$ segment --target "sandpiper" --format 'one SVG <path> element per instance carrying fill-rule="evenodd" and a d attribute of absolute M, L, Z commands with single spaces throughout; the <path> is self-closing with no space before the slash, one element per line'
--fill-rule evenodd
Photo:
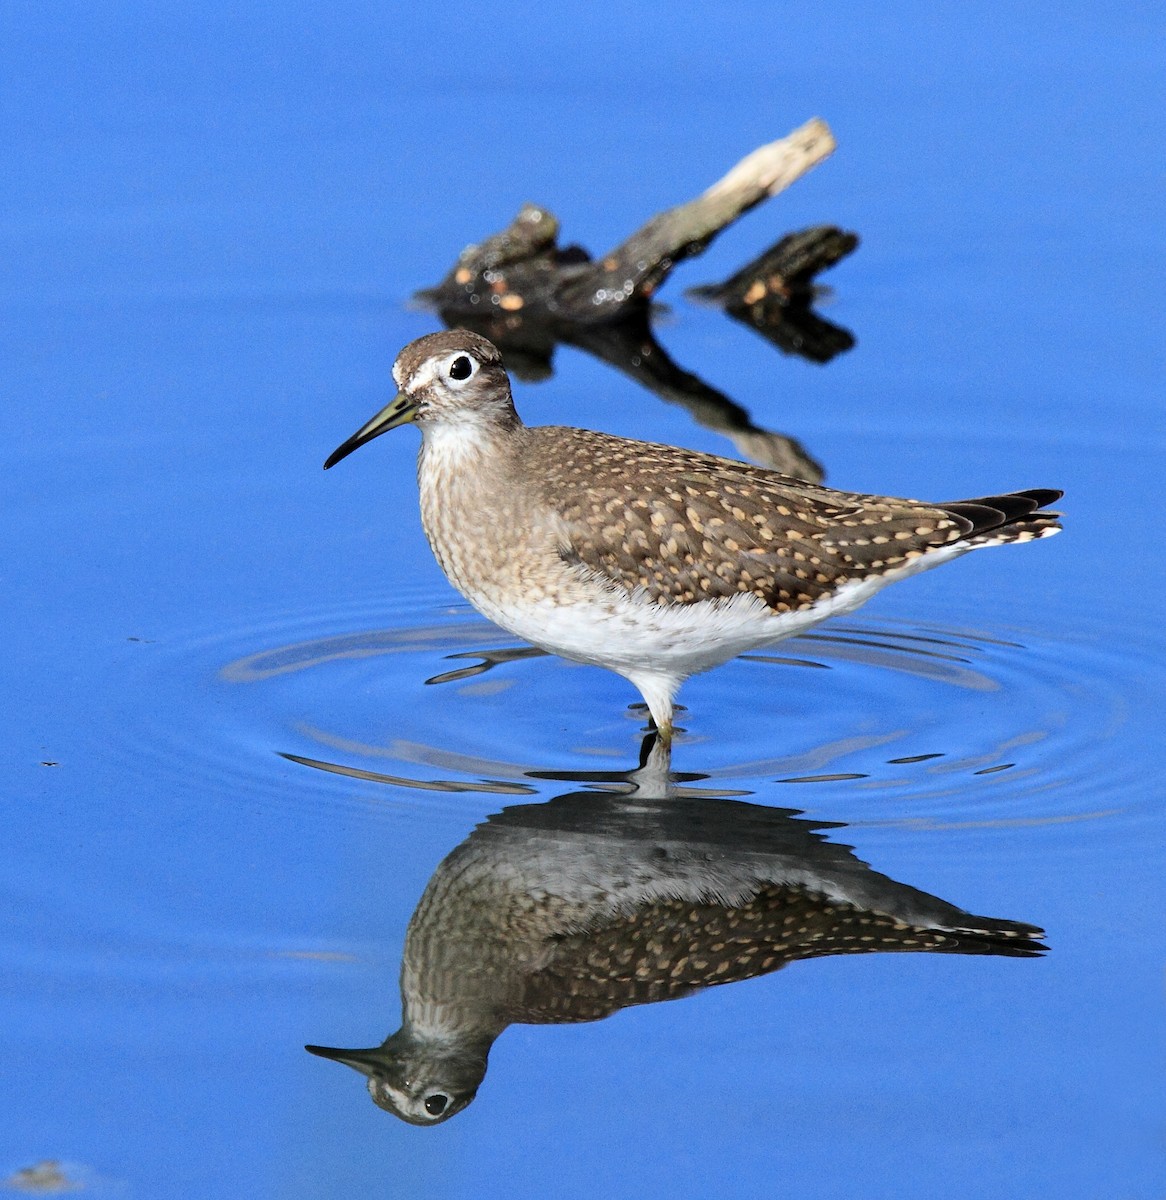
<path fill-rule="evenodd" d="M 432 549 L 450 582 L 485 616 L 527 642 L 571 660 L 603 666 L 627 678 L 640 692 L 665 745 L 672 739 L 674 695 L 684 679 L 856 608 L 888 584 L 981 547 L 1043 538 L 1059 531 L 1058 514 L 1045 509 L 1063 493 L 1041 488 L 937 504 L 835 490 L 720 457 L 571 427 L 524 425 L 516 412 L 501 355 L 489 339 L 456 328 L 420 338 L 403 348 L 392 367 L 398 395 L 326 459 L 325 470 L 388 429 L 414 421 L 423 433 L 418 468 L 422 523 Z"/>

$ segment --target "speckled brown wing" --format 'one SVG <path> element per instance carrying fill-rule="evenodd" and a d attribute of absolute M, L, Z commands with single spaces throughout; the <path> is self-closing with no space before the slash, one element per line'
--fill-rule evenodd
<path fill-rule="evenodd" d="M 776 885 L 761 885 L 752 897 L 736 906 L 678 898 L 643 905 L 630 914 L 595 923 L 593 928 L 557 938 L 545 966 L 525 979 L 520 998 L 507 1019 L 527 1023 L 591 1021 L 633 1005 L 679 998 L 706 987 L 739 981 L 772 972 L 796 960 L 842 954 L 919 951 L 1032 957 L 1044 952 L 1039 930 L 1026 924 L 966 915 L 968 928 L 946 930 L 911 925 L 892 915 L 861 908 L 814 893 Z"/>
<path fill-rule="evenodd" d="M 639 590 L 659 604 L 683 604 L 746 593 L 758 595 L 775 613 L 808 608 L 844 583 L 877 577 L 963 538 L 975 545 L 1040 536 L 1055 529 L 1055 514 L 1036 514 L 1061 493 L 1044 489 L 941 505 L 836 491 L 745 464 L 664 445 L 642 443 L 561 426 L 529 429 L 540 462 L 546 499 L 560 511 L 567 533 L 562 556 L 629 590 Z"/>

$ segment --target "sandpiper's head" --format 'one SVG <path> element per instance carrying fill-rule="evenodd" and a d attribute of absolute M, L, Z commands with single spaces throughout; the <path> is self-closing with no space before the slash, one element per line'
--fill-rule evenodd
<path fill-rule="evenodd" d="M 324 465 L 327 469 L 370 440 L 399 425 L 415 422 L 424 429 L 444 422 L 475 422 L 486 426 L 511 425 L 518 421 L 512 402 L 509 382 L 497 347 L 487 339 L 466 329 L 453 329 L 419 338 L 400 351 L 392 371 L 399 390 L 394 400 L 333 452 Z"/>
<path fill-rule="evenodd" d="M 473 1101 L 486 1072 L 491 1037 L 436 1042 L 415 1037 L 408 1029 L 401 1029 L 378 1047 L 351 1050 L 311 1045 L 305 1047 L 310 1053 L 348 1065 L 366 1076 L 368 1092 L 377 1106 L 413 1125 L 428 1126 L 443 1122 L 461 1111 Z"/>

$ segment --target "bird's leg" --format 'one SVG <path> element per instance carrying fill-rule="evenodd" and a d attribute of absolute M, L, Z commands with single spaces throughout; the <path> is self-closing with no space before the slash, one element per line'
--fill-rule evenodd
<path fill-rule="evenodd" d="M 673 737 L 673 696 L 681 681 L 654 676 L 628 677 L 641 693 L 649 711 L 651 726 L 655 728 L 662 747 L 666 750 L 670 749 Z"/>

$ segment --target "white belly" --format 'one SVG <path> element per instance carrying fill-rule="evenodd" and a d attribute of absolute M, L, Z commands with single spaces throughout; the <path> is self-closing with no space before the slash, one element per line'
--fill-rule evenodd
<path fill-rule="evenodd" d="M 557 603 L 552 599 L 509 601 L 504 608 L 490 597 L 480 594 L 469 597 L 482 614 L 517 636 L 545 650 L 579 662 L 602 666 L 629 678 L 640 679 L 645 673 L 678 681 L 717 666 L 738 655 L 796 635 L 834 615 L 851 612 L 889 583 L 929 567 L 964 550 L 949 547 L 880 577 L 845 584 L 809 609 L 776 615 L 756 596 L 748 595 L 684 605 L 660 605 L 638 596 L 590 585 L 585 602 Z"/>

